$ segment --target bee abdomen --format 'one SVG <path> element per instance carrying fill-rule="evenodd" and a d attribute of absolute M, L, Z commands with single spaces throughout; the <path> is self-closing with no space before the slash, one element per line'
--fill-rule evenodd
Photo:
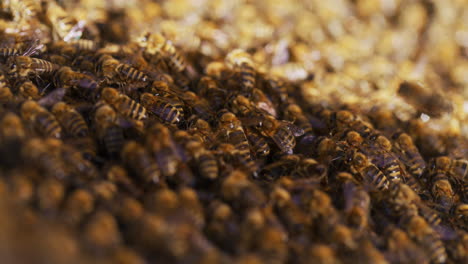
<path fill-rule="evenodd" d="M 68 133 L 73 136 L 76 137 L 86 137 L 89 133 L 89 129 L 86 123 L 81 115 L 77 113 L 70 113 L 65 121 L 66 122 L 65 126 L 64 126 Z"/>
<path fill-rule="evenodd" d="M 172 54 L 169 56 L 168 57 L 168 64 L 170 68 L 178 72 L 181 72 L 185 70 L 186 66 L 186 62 L 185 60 L 180 53 L 174 50 Z"/>
<path fill-rule="evenodd" d="M 210 153 L 203 153 L 198 159 L 198 160 L 200 172 L 203 176 L 210 179 L 214 179 L 218 177 L 218 169 L 217 162 L 214 156 Z"/>
<path fill-rule="evenodd" d="M 80 39 L 78 40 L 70 41 L 70 43 L 80 50 L 91 51 L 95 50 L 97 48 L 96 46 L 96 42 L 93 41 L 88 39 Z"/>
<path fill-rule="evenodd" d="M 44 73 L 51 73 L 58 69 L 59 67 L 59 66 L 48 61 L 42 60 L 43 59 L 32 58 L 33 64 L 32 63 L 32 68 Z"/>
<path fill-rule="evenodd" d="M 432 226 L 437 226 L 440 224 L 441 220 L 441 218 L 434 212 L 429 208 L 425 207 L 420 207 L 419 209 L 419 213 L 426 221 L 428 223 Z"/>
<path fill-rule="evenodd" d="M 444 263 L 447 259 L 447 254 L 444 246 L 441 240 L 434 234 L 429 234 L 430 237 L 426 240 L 428 245 L 427 247 L 431 253 L 430 258 L 432 263 Z"/>
<path fill-rule="evenodd" d="M 126 116 L 139 120 L 145 119 L 147 117 L 146 114 L 146 108 L 145 108 L 140 104 L 133 100 L 127 97 L 124 97 L 120 103 L 117 103 L 117 107 L 119 112 L 120 112 Z"/>
<path fill-rule="evenodd" d="M 390 162 L 390 163 L 383 167 L 385 174 L 386 178 L 392 182 L 397 182 L 401 181 L 401 169 L 399 165 L 395 162 Z"/>
<path fill-rule="evenodd" d="M 122 129 L 118 126 L 117 125 L 113 125 L 113 126 L 108 127 L 105 131 L 103 138 L 104 145 L 108 154 L 112 156 L 118 155 L 123 145 L 124 139 L 123 133 Z"/>
<path fill-rule="evenodd" d="M 182 112 L 171 104 L 162 100 L 157 100 L 154 107 L 152 112 L 164 121 L 171 124 L 176 124 L 180 122 L 183 115 Z"/>
<path fill-rule="evenodd" d="M 374 165 L 370 165 L 364 169 L 364 173 L 363 177 L 368 181 L 372 184 L 371 185 L 380 190 L 388 189 L 389 185 L 389 182 L 386 176 Z"/>
<path fill-rule="evenodd" d="M 135 81 L 140 81 L 145 82 L 149 79 L 147 75 L 133 67 L 129 65 L 125 64 L 119 64 L 115 70 L 126 78 Z"/>
<path fill-rule="evenodd" d="M 252 91 L 255 86 L 255 70 L 249 65 L 245 63 L 243 63 L 240 67 L 240 75 L 242 87 L 243 92 L 248 92 Z"/>
<path fill-rule="evenodd" d="M 0 48 L 0 56 L 2 56 L 6 57 L 19 55 L 22 52 L 18 49 L 14 48 Z"/>
<path fill-rule="evenodd" d="M 273 138 L 276 143 L 281 145 L 280 148 L 286 150 L 286 152 L 290 152 L 295 146 L 296 144 L 296 140 L 294 136 L 291 132 L 284 128 L 279 127 L 276 133 L 274 134 Z"/>
<path fill-rule="evenodd" d="M 36 122 L 36 127 L 38 128 L 39 132 L 43 134 L 45 136 L 57 138 L 60 138 L 62 130 L 58 122 L 52 114 L 46 112 L 42 112 L 37 114 L 35 118 Z"/>

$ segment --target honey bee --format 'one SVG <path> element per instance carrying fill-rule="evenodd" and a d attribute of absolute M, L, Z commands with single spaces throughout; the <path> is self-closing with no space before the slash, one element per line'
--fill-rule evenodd
<path fill-rule="evenodd" d="M 199 199 L 197 194 L 194 189 L 187 187 L 183 187 L 179 190 L 178 195 L 180 203 L 180 210 L 186 214 L 189 219 L 193 222 L 196 227 L 200 228 L 204 226 L 205 222 L 205 218 L 204 209 Z"/>
<path fill-rule="evenodd" d="M 265 195 L 261 189 L 251 181 L 248 178 L 247 174 L 239 170 L 234 170 L 224 179 L 221 185 L 220 192 L 221 196 L 227 201 L 231 202 L 234 208 L 240 210 L 244 210 L 247 208 L 253 208 L 258 207 L 263 204 L 266 200 Z"/>
<path fill-rule="evenodd" d="M 33 55 L 43 48 L 43 45 L 39 43 L 38 39 L 37 41 L 32 41 L 26 49 L 16 48 L 0 48 L 0 56 L 6 57 L 19 56 L 31 56 Z"/>
<path fill-rule="evenodd" d="M 352 123 L 356 121 L 356 116 L 349 111 L 344 110 L 340 110 L 340 111 L 330 113 L 325 117 L 328 117 L 328 125 L 331 130 L 340 131 L 342 131 L 349 127 Z M 322 111 L 321 110 L 320 115 L 325 115 L 327 111 Z"/>
<path fill-rule="evenodd" d="M 399 157 L 403 162 L 406 166 L 411 175 L 412 175 L 418 179 L 422 179 L 423 173 L 426 167 L 426 163 L 425 162 L 411 138 L 407 133 L 403 133 L 393 135 L 394 141 L 394 148 L 399 155 Z"/>
<path fill-rule="evenodd" d="M 249 96 L 251 95 L 253 88 L 255 88 L 256 81 L 255 79 L 256 73 L 254 64 L 249 54 L 244 51 L 240 49 L 235 49 L 229 53 L 226 57 L 225 62 L 228 67 L 232 70 L 239 74 L 240 81 L 241 85 L 241 91 L 244 95 Z"/>
<path fill-rule="evenodd" d="M 468 160 L 464 159 L 452 159 L 449 171 L 450 174 L 455 177 L 459 179 L 467 179 L 468 171 Z"/>
<path fill-rule="evenodd" d="M 152 66 L 155 71 L 160 72 L 170 72 L 170 69 L 164 58 L 163 54 L 162 54 L 159 52 L 158 52 L 154 54 L 150 54 L 149 52 L 145 51 L 142 54 L 143 58 Z"/>
<path fill-rule="evenodd" d="M 39 167 L 46 175 L 50 175 L 55 177 L 58 179 L 62 179 L 66 178 L 69 174 L 69 170 L 66 166 L 62 159 L 60 151 L 61 151 L 61 141 L 55 140 L 49 141 L 45 141 L 38 138 L 34 138 L 27 141 L 23 146 L 21 152 L 24 159 L 29 159 Z"/>
<path fill-rule="evenodd" d="M 127 225 L 131 225 L 137 222 L 143 215 L 145 211 L 141 202 L 131 196 L 123 194 L 119 194 L 114 201 L 118 202 L 111 205 L 112 211 L 118 220 L 123 223 Z"/>
<path fill-rule="evenodd" d="M 3 71 L 0 71 L 0 88 L 4 88 L 9 87 L 9 83 Z"/>
<path fill-rule="evenodd" d="M 170 130 L 165 126 L 161 124 L 155 124 L 149 128 L 149 132 L 147 134 L 145 143 L 149 150 L 151 156 L 156 158 L 157 163 L 161 171 L 161 174 L 165 177 L 170 177 L 175 175 L 179 166 L 181 159 L 176 149 L 176 146 L 172 138 Z"/>
<path fill-rule="evenodd" d="M 198 84 L 198 90 L 201 96 L 207 98 L 214 107 L 216 109 L 218 109 L 224 107 L 226 100 L 227 94 L 226 90 L 222 89 L 217 81 L 211 77 L 207 76 L 203 76 L 200 80 Z"/>
<path fill-rule="evenodd" d="M 208 206 L 207 211 L 207 222 L 206 226 L 207 236 L 213 241 L 221 248 L 228 251 L 233 251 L 232 242 L 227 242 L 230 240 L 237 243 L 239 239 L 239 223 L 235 219 L 235 215 L 231 207 L 227 204 L 218 200 L 212 200 Z"/>
<path fill-rule="evenodd" d="M 114 183 L 119 187 L 133 195 L 138 195 L 140 191 L 138 189 L 135 185 L 131 178 L 128 176 L 127 172 L 124 167 L 118 165 L 114 165 L 110 167 L 106 170 L 105 176 L 106 174 L 106 179 Z"/>
<path fill-rule="evenodd" d="M 221 80 L 225 80 L 229 79 L 232 75 L 232 73 L 224 63 L 220 61 L 211 61 L 213 62 L 209 62 L 205 68 L 205 72 L 209 77 Z"/>
<path fill-rule="evenodd" d="M 366 228 L 368 226 L 370 207 L 370 199 L 369 195 L 362 186 L 357 185 L 353 180 L 346 180 L 343 184 L 343 196 L 345 201 L 344 210 L 346 214 L 346 218 L 348 223 L 353 227 L 360 229 Z M 350 174 L 349 177 L 353 177 Z"/>
<path fill-rule="evenodd" d="M 104 100 L 111 105 L 121 114 L 128 117 L 138 120 L 142 120 L 147 118 L 147 113 L 146 115 L 147 110 L 141 105 L 126 95 L 119 92 L 113 88 L 107 87 L 102 90 L 101 95 Z"/>
<path fill-rule="evenodd" d="M 447 259 L 447 255 L 446 250 L 441 240 L 438 235 L 428 224 L 422 217 L 417 216 L 413 216 L 406 220 L 405 228 L 410 238 L 411 238 L 418 244 L 424 248 L 430 254 L 430 258 L 431 262 L 436 263 L 444 263 Z"/>
<path fill-rule="evenodd" d="M 376 155 L 372 157 L 371 162 L 377 166 L 384 174 L 390 182 L 395 183 L 399 182 L 403 180 L 404 180 L 402 174 L 403 169 L 401 168 L 400 163 L 398 159 L 393 153 L 387 152 L 388 153 L 383 153 L 380 155 Z M 412 182 L 413 187 L 417 189 L 419 189 L 417 182 Z"/>
<path fill-rule="evenodd" d="M 446 249 L 449 254 L 449 262 L 452 261 L 456 263 L 460 262 L 461 263 L 465 263 L 468 258 L 468 254 L 467 250 L 468 246 L 468 233 L 465 231 L 457 231 L 455 236 L 454 236 L 449 240 L 443 242 L 446 242 Z"/>
<path fill-rule="evenodd" d="M 268 115 L 263 115 L 262 117 L 258 118 L 258 122 L 255 127 L 263 136 L 271 138 L 282 152 L 289 154 L 292 154 L 296 143 L 295 137 L 298 137 L 304 134 L 304 132 L 301 128 L 297 127 L 291 123 L 286 121 L 276 119 L 272 116 Z"/>
<path fill-rule="evenodd" d="M 287 103 L 287 99 L 289 98 L 288 91 L 285 81 L 279 78 L 274 77 L 270 77 L 266 79 L 267 85 L 266 84 L 266 89 L 268 93 L 273 99 L 276 105 L 283 105 Z"/>
<path fill-rule="evenodd" d="M 63 102 L 58 102 L 52 107 L 52 112 L 63 127 L 66 133 L 73 137 L 85 137 L 89 135 L 89 128 L 82 115 L 78 112 L 71 106 Z"/>
<path fill-rule="evenodd" d="M 218 178 L 219 171 L 217 161 L 215 157 L 212 152 L 208 150 L 203 146 L 201 142 L 197 141 L 191 141 L 187 143 L 186 147 L 188 151 L 196 161 L 198 166 L 198 170 L 201 176 L 211 180 Z"/>
<path fill-rule="evenodd" d="M 420 199 L 420 197 L 410 188 L 406 184 L 402 183 L 391 184 L 387 192 L 387 196 L 385 201 L 387 206 L 389 206 L 394 213 L 398 216 L 417 215 L 417 205 Z"/>
<path fill-rule="evenodd" d="M 337 148 L 336 141 L 335 141 L 328 137 L 322 136 L 314 138 L 312 142 L 314 150 L 314 156 L 316 156 L 318 161 L 322 163 L 326 164 L 332 161 L 332 159 L 335 159 L 336 152 Z"/>
<path fill-rule="evenodd" d="M 95 41 L 88 39 L 74 39 L 67 42 L 74 47 L 79 51 L 95 51 L 98 47 L 98 43 Z"/>
<path fill-rule="evenodd" d="M 168 40 L 162 35 L 158 33 L 153 34 L 151 33 L 147 33 L 139 39 L 140 46 L 144 47 L 148 53 L 153 55 L 161 53 L 166 60 L 169 67 L 173 70 L 177 72 L 182 72 L 186 69 L 187 63 L 185 58 L 179 53 L 170 40 Z"/>
<path fill-rule="evenodd" d="M 314 263 L 321 264 L 329 263 L 330 264 L 336 264 L 340 263 L 340 262 L 334 249 L 330 246 L 323 244 L 317 244 L 310 246 L 307 250 L 306 255 L 308 260 Z M 302 263 L 307 263 L 307 261 L 305 262 L 299 262 Z"/>
<path fill-rule="evenodd" d="M 387 242 L 387 247 L 390 253 L 389 256 L 389 260 L 393 263 L 429 263 L 427 257 L 422 248 L 418 247 L 408 236 L 406 232 L 399 228 L 392 226 L 388 229 Z"/>
<path fill-rule="evenodd" d="M 122 147 L 124 140 L 123 130 L 117 123 L 117 115 L 110 105 L 104 104 L 99 105 L 99 102 L 97 105 L 98 107 L 95 113 L 94 120 L 94 124 L 96 128 L 98 137 L 104 144 L 105 149 L 108 154 L 113 157 L 119 154 Z"/>
<path fill-rule="evenodd" d="M 19 86 L 18 91 L 20 96 L 27 100 L 38 100 L 42 97 L 41 96 L 39 93 L 39 91 L 36 85 L 29 81 L 25 81 Z"/>
<path fill-rule="evenodd" d="M 97 88 L 98 86 L 97 82 L 90 76 L 85 74 L 74 71 L 69 67 L 64 66 L 57 70 L 55 74 L 54 82 L 57 87 L 68 88 L 72 87 L 81 90 L 89 90 L 91 91 Z"/>
<path fill-rule="evenodd" d="M 0 122 L 0 134 L 3 142 L 9 141 L 13 141 L 13 142 L 24 139 L 25 138 L 27 134 L 20 117 L 15 114 L 12 112 L 7 112 L 3 117 L 1 121 Z"/>
<path fill-rule="evenodd" d="M 187 91 L 191 89 L 191 82 L 189 78 L 181 73 L 174 73 L 174 84 L 183 91 Z"/>
<path fill-rule="evenodd" d="M 450 173 L 452 169 L 452 163 L 450 158 L 445 156 L 441 156 L 431 160 L 430 170 L 429 168 L 431 192 L 435 199 L 443 208 L 443 209 L 448 211 L 450 207 L 454 204 L 456 198 L 454 190 L 450 180 L 452 178 Z"/>
<path fill-rule="evenodd" d="M 377 129 L 391 134 L 395 133 L 395 129 L 401 126 L 401 121 L 397 118 L 393 112 L 380 107 L 375 107 L 370 110 L 369 116 L 373 122 Z"/>
<path fill-rule="evenodd" d="M 338 246 L 339 248 L 351 250 L 356 249 L 357 245 L 357 244 L 353 236 L 354 235 L 352 230 L 344 225 L 340 224 L 337 224 L 332 227 L 330 231 L 331 232 L 329 238 L 330 242 L 334 245 Z"/>
<path fill-rule="evenodd" d="M 402 180 L 402 169 L 399 161 L 397 157 L 391 153 L 391 144 L 389 140 L 385 137 L 381 135 L 376 136 L 371 142 L 364 142 L 365 139 L 358 132 L 354 131 L 345 130 L 345 131 L 337 134 L 343 133 L 347 144 L 367 154 L 373 164 L 377 166 L 392 183 L 398 182 Z"/>
<path fill-rule="evenodd" d="M 64 203 L 63 213 L 65 221 L 72 226 L 76 226 L 80 224 L 85 217 L 91 213 L 94 209 L 95 202 L 94 198 L 90 192 L 84 189 L 75 189 L 68 195 Z"/>
<path fill-rule="evenodd" d="M 128 141 L 124 146 L 121 153 L 122 159 L 129 168 L 145 182 L 159 183 L 161 179 L 159 168 L 156 162 L 152 160 L 149 154 L 143 146 L 134 141 Z"/>
<path fill-rule="evenodd" d="M 277 116 L 277 111 L 273 103 L 266 95 L 263 91 L 255 87 L 252 91 L 252 97 L 251 95 L 252 104 L 258 109 L 267 113 L 272 116 L 276 118 Z"/>
<path fill-rule="evenodd" d="M 346 131 L 347 129 L 356 131 L 358 133 L 365 139 L 369 141 L 374 141 L 381 135 L 373 128 L 372 124 L 359 119 L 358 117 L 349 111 L 345 110 L 341 110 L 331 114 L 329 117 L 328 124 L 329 128 L 333 131 L 332 135 L 338 133 L 342 131 Z M 381 138 L 382 141 L 386 139 Z"/>
<path fill-rule="evenodd" d="M 87 181 L 91 179 L 96 179 L 99 174 L 96 168 L 93 163 L 86 159 L 84 159 L 82 153 L 71 146 L 67 144 L 63 144 L 61 148 L 60 155 L 63 161 L 69 170 L 71 175 L 73 173 L 74 178 L 77 182 L 82 181 Z"/>
<path fill-rule="evenodd" d="M 37 193 L 40 210 L 50 211 L 54 211 L 58 210 L 65 196 L 65 186 L 61 182 L 56 179 L 52 178 L 48 178 L 41 182 L 37 188 Z"/>
<path fill-rule="evenodd" d="M 80 151 L 85 159 L 93 161 L 97 161 L 98 160 L 97 153 L 97 147 L 95 139 L 90 135 L 83 137 L 73 137 L 66 139 L 66 143 L 73 147 L 77 150 Z M 66 132 L 69 133 L 71 132 Z"/>
<path fill-rule="evenodd" d="M 119 77 L 120 79 L 141 82 L 146 82 L 150 79 L 146 74 L 127 64 L 121 63 L 110 55 L 106 54 L 102 54 L 104 55 L 100 55 L 96 64 L 96 72 L 100 73 L 104 80 L 109 83 L 113 83 L 116 79 L 114 78 Z"/>
<path fill-rule="evenodd" d="M 270 147 L 266 139 L 258 133 L 252 129 L 246 127 L 245 131 L 248 140 L 252 149 L 253 153 L 255 153 L 256 157 L 265 157 L 269 155 L 270 153 Z"/>
<path fill-rule="evenodd" d="M 285 110 L 285 119 L 292 122 L 298 127 L 302 129 L 305 135 L 306 134 L 312 133 L 313 128 L 307 117 L 305 115 L 301 108 L 296 104 L 294 103 L 290 103 Z"/>
<path fill-rule="evenodd" d="M 345 140 L 348 145 L 352 147 L 359 148 L 364 142 L 364 140 L 361 135 L 357 132 L 353 130 L 351 130 L 347 129 L 343 131 L 337 134 L 337 135 L 341 135 L 339 137 L 340 140 Z"/>
<path fill-rule="evenodd" d="M 403 99 L 413 106 L 419 111 L 435 117 L 440 117 L 444 113 L 450 113 L 453 111 L 453 107 L 449 101 L 445 97 L 438 93 L 431 91 L 420 84 L 415 82 L 403 81 L 399 87 L 398 94 L 403 97 Z"/>
<path fill-rule="evenodd" d="M 99 252 L 100 251 L 104 251 L 110 250 L 116 247 L 120 244 L 122 239 L 119 230 L 116 220 L 113 215 L 108 212 L 102 210 L 97 212 L 89 219 L 84 227 L 83 234 L 84 240 L 91 250 Z"/>
<path fill-rule="evenodd" d="M 162 121 L 169 124 L 177 124 L 181 122 L 184 116 L 183 108 L 183 104 L 176 100 L 173 100 L 169 98 L 150 94 L 151 93 L 143 93 L 140 97 L 140 101 L 143 106 L 151 113 L 155 115 Z"/>
<path fill-rule="evenodd" d="M 308 220 L 307 214 L 296 204 L 292 201 L 288 191 L 281 187 L 275 187 L 270 194 L 270 200 L 275 206 L 275 210 L 280 219 L 288 230 L 289 234 L 293 237 L 300 236 L 301 233 L 306 232 L 310 227 L 310 223 Z"/>
<path fill-rule="evenodd" d="M 464 203 L 460 203 L 456 205 L 451 209 L 451 214 L 455 217 L 459 219 L 463 219 L 464 221 L 468 220 L 468 204 Z"/>
<path fill-rule="evenodd" d="M 236 151 L 239 155 L 240 161 L 250 172 L 254 172 L 258 169 L 252 157 L 250 151 L 250 147 L 244 130 L 242 127 L 241 121 L 232 113 L 224 109 L 218 113 L 219 119 L 219 130 L 217 136 L 221 141 L 231 144 L 235 147 Z"/>
<path fill-rule="evenodd" d="M 58 68 L 59 70 L 59 65 L 50 62 L 42 59 L 27 57 L 29 56 L 13 56 L 15 57 L 10 57 L 7 61 L 9 68 L 8 74 L 22 78 L 27 78 L 33 76 L 38 76 L 50 74 L 54 73 Z"/>
<path fill-rule="evenodd" d="M 215 114 L 209 102 L 204 98 L 200 97 L 194 93 L 190 91 L 186 91 L 179 97 L 185 104 L 188 108 L 189 112 L 193 114 L 195 114 L 201 118 L 207 121 L 211 121 L 211 120 Z"/>
<path fill-rule="evenodd" d="M 19 202 L 22 204 L 27 204 L 31 202 L 34 197 L 35 190 L 32 179 L 30 179 L 30 175 L 20 171 L 14 171 L 11 173 L 10 186 L 10 191 L 9 189 L 10 195 L 15 199 L 13 200 Z"/>
<path fill-rule="evenodd" d="M 442 220 L 438 214 L 438 213 L 433 210 L 427 206 L 421 203 L 418 203 L 418 211 L 420 216 L 424 218 L 427 222 L 429 224 L 433 227 L 438 227 Z"/>
<path fill-rule="evenodd" d="M 179 198 L 176 192 L 168 188 L 162 188 L 150 193 L 145 195 L 145 209 L 153 213 L 163 216 L 167 216 L 172 214 L 180 207 L 180 203 Z"/>
<path fill-rule="evenodd" d="M 199 141 L 205 143 L 210 144 L 214 142 L 214 134 L 212 128 L 208 122 L 203 119 L 202 119 L 195 115 L 190 116 L 187 121 L 188 122 L 188 126 L 187 131 L 194 137 Z"/>
<path fill-rule="evenodd" d="M 367 157 L 363 153 L 356 151 L 351 151 L 351 153 L 348 153 L 347 161 L 350 166 L 351 172 L 360 175 L 365 182 L 370 183 L 370 185 L 379 190 L 383 190 L 388 189 L 390 182 L 381 170 L 376 166 L 369 161 Z"/>
<path fill-rule="evenodd" d="M 52 115 L 49 111 L 42 107 L 35 101 L 30 100 L 23 103 L 21 107 L 21 114 L 22 118 L 31 124 L 41 135 L 49 137 L 60 138 L 62 135 L 62 130 L 59 123 L 53 114 Z"/>
<path fill-rule="evenodd" d="M 118 189 L 116 185 L 112 182 L 108 180 L 103 180 L 97 179 L 99 180 L 95 180 L 88 183 L 88 186 L 92 193 L 96 201 L 102 202 L 107 204 L 116 200 L 117 192 Z"/>

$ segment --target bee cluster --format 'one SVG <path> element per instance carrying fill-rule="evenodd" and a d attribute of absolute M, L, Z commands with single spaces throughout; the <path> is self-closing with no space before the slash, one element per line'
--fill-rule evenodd
<path fill-rule="evenodd" d="M 136 1 L 60 1 L 10 0 L 1 2 L 0 23 L 0 149 L 0 256 L 9 263 L 283 263 L 468 263 L 468 33 L 468 5 L 462 1 L 292 1 L 286 5 L 276 0 L 250 1 L 139 1 L 140 8 L 135 8 Z"/>

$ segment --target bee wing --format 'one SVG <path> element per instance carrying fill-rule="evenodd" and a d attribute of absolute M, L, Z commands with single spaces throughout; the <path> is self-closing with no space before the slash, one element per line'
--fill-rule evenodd
<path fill-rule="evenodd" d="M 82 20 L 80 20 L 74 25 L 67 35 L 64 36 L 64 41 L 67 42 L 71 40 L 76 40 L 80 38 L 81 37 L 84 30 L 85 29 L 86 21 Z"/>
<path fill-rule="evenodd" d="M 456 231 L 451 228 L 451 227 L 443 225 L 439 225 L 435 227 L 434 228 L 434 229 L 439 235 L 443 240 L 452 240 L 457 238 L 457 234 Z"/>
<path fill-rule="evenodd" d="M 33 55 L 43 48 L 44 46 L 42 43 L 41 45 L 39 39 L 34 40 L 36 41 L 32 41 L 31 45 L 24 51 L 23 56 L 31 56 Z"/>
<path fill-rule="evenodd" d="M 460 179 L 464 179 L 468 173 L 468 160 L 462 159 L 461 159 L 454 160 L 453 170 L 452 168 L 451 173 L 455 175 L 456 177 Z"/>
<path fill-rule="evenodd" d="M 280 149 L 283 152 L 287 154 L 293 154 L 293 149 L 288 146 L 287 145 L 281 137 L 276 134 L 275 134 L 271 136 L 271 138 Z"/>
<path fill-rule="evenodd" d="M 305 133 L 303 129 L 287 121 L 283 121 L 285 124 L 295 137 L 297 137 L 301 136 Z"/>
<path fill-rule="evenodd" d="M 56 89 L 40 99 L 38 102 L 41 106 L 48 107 L 49 107 L 62 100 L 66 93 L 66 89 L 64 88 L 58 88 Z"/>

